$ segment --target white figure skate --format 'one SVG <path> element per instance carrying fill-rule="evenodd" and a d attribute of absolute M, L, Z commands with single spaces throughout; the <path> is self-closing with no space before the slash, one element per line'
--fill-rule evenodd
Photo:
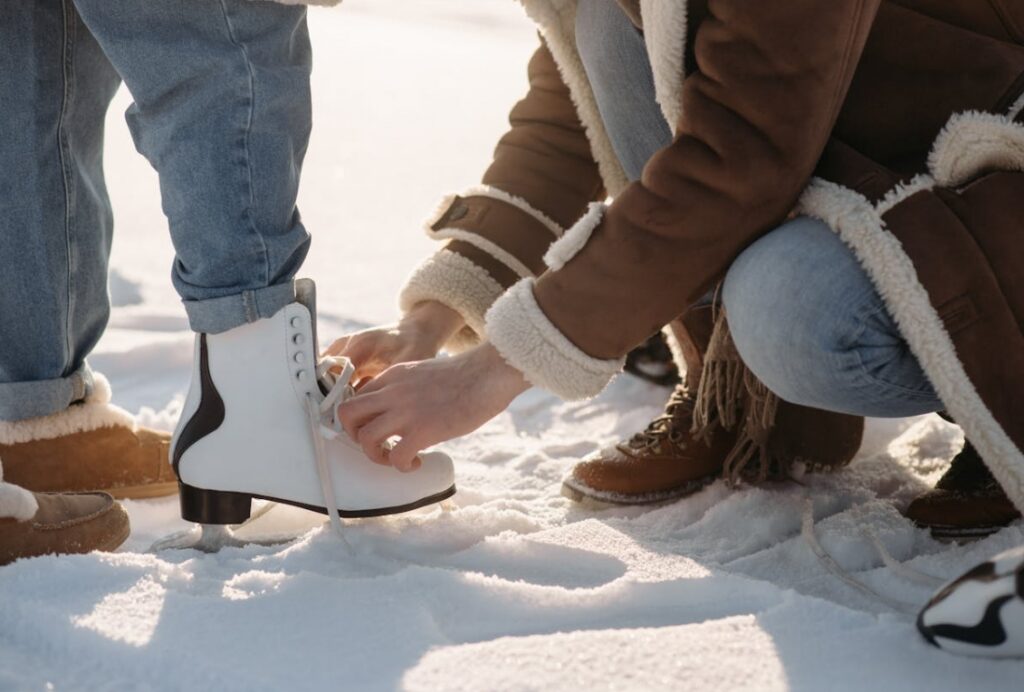
<path fill-rule="evenodd" d="M 171 447 L 172 462 L 179 479 L 182 518 L 203 525 L 200 538 L 191 533 L 159 542 L 153 550 L 175 547 L 214 551 L 226 545 L 241 545 L 227 527 L 248 521 L 254 497 L 328 514 L 336 530 L 341 531 L 340 517 L 370 517 L 400 513 L 439 502 L 455 494 L 453 464 L 446 455 L 434 451 L 421 454 L 422 467 L 409 474 L 370 461 L 335 420 L 336 406 L 353 393 L 349 383 L 353 368 L 346 359 L 328 358 L 319 361 L 316 333 L 315 287 L 310 280 L 296 282 L 297 300 L 271 317 L 218 334 L 197 334 L 191 387 Z"/>

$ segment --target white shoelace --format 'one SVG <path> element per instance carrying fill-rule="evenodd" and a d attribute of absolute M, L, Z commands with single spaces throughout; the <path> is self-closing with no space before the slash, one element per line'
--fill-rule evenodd
<path fill-rule="evenodd" d="M 330 466 L 325 449 L 325 440 L 332 440 L 345 433 L 337 419 L 337 406 L 355 393 L 350 382 L 355 369 L 350 360 L 346 358 L 329 356 L 323 358 L 316 368 L 316 380 L 325 384 L 328 388 L 328 394 L 318 405 L 312 394 L 307 393 L 306 402 L 311 428 L 318 475 L 320 481 L 324 503 L 332 526 L 339 538 L 347 545 L 339 513 Z M 341 372 L 336 375 L 334 371 L 339 368 Z"/>
<path fill-rule="evenodd" d="M 913 617 L 920 610 L 918 605 L 885 596 L 863 582 L 857 579 L 841 567 L 837 561 L 825 550 L 816 537 L 814 530 L 813 504 L 810 498 L 806 498 L 804 508 L 801 533 L 805 541 L 824 567 L 835 576 L 851 587 L 876 600 L 893 610 Z M 873 544 L 886 567 L 899 576 L 923 586 L 937 588 L 944 580 L 913 569 L 896 560 L 873 532 L 865 529 L 864 533 Z"/>

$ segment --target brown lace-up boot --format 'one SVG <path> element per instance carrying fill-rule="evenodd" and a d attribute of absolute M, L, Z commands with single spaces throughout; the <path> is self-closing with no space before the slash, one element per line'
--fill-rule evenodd
<path fill-rule="evenodd" d="M 631 505 L 662 502 L 690 495 L 722 476 L 734 484 L 745 480 L 785 479 L 793 474 L 800 463 L 807 470 L 832 470 L 846 465 L 858 451 L 863 433 L 863 419 L 779 402 L 743 365 L 731 341 L 724 316 L 716 328 L 711 307 L 695 308 L 671 326 L 677 348 L 677 358 L 685 362 L 686 380 L 675 391 L 662 414 L 640 434 L 594 454 L 577 464 L 563 483 L 563 495 L 577 501 Z"/>
<path fill-rule="evenodd" d="M 677 387 L 663 413 L 644 430 L 626 441 L 601 451 L 577 464 L 563 483 L 563 494 L 577 502 L 589 499 L 616 504 L 644 504 L 661 502 L 685 496 L 699 490 L 719 476 L 725 459 L 735 444 L 735 435 L 720 428 L 708 437 L 697 438 L 691 431 L 695 400 L 684 384 Z"/>
<path fill-rule="evenodd" d="M 992 534 L 1020 518 L 1020 514 L 986 466 L 974 447 L 968 442 L 933 489 L 916 498 L 907 508 L 905 515 L 920 527 L 930 529 L 934 538 L 945 539 L 979 538 Z"/>

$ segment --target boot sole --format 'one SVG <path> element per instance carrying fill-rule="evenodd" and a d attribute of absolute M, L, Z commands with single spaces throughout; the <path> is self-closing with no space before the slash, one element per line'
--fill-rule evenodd
<path fill-rule="evenodd" d="M 296 507 L 326 515 L 330 514 L 326 508 L 266 495 L 202 489 L 179 482 L 179 490 L 182 518 L 187 521 L 203 524 L 224 525 L 240 524 L 249 519 L 251 512 L 251 501 L 256 498 Z M 455 495 L 457 486 L 453 485 L 446 490 L 405 505 L 359 510 L 351 510 L 339 509 L 339 516 L 343 518 L 369 518 L 403 513 L 441 502 Z"/>
<path fill-rule="evenodd" d="M 919 528 L 926 529 L 930 531 L 933 538 L 940 541 L 973 540 L 978 540 L 992 535 L 998 532 L 1007 526 L 994 526 L 974 527 L 968 528 L 949 526 L 934 526 L 915 524 Z"/>
<path fill-rule="evenodd" d="M 598 508 L 629 506 L 658 505 L 677 500 L 695 494 L 715 481 L 719 476 L 715 475 L 693 481 L 682 486 L 664 491 L 632 495 L 598 490 L 582 485 L 576 485 L 568 480 L 563 481 L 561 493 L 564 497 L 583 505 Z"/>

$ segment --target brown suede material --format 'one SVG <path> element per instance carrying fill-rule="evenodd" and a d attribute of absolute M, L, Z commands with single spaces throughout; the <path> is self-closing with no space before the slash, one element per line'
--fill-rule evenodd
<path fill-rule="evenodd" d="M 1019 45 L 1024 7 L 1014 0 L 844 0 L 828 3 L 800 0 L 783 3 L 751 3 L 738 0 L 691 0 L 688 6 L 690 38 L 683 98 L 684 114 L 674 143 L 654 156 L 641 179 L 620 195 L 583 251 L 562 270 L 542 276 L 535 288 L 538 303 L 554 324 L 585 353 L 600 358 L 619 358 L 688 306 L 724 275 L 733 258 L 758 236 L 782 223 L 813 172 L 877 199 L 908 174 L 922 171 L 931 144 L 952 113 L 973 109 L 996 111 L 1009 105 L 1024 88 L 1024 47 Z M 543 47 L 531 63 L 531 91 L 513 112 L 514 125 L 484 180 L 522 196 L 567 226 L 600 191 L 595 169 L 584 165 L 587 143 L 549 51 Z M 487 229 L 491 239 L 516 233 L 513 224 Z M 619 2 L 634 21 L 640 17 L 636 0 Z M 565 189 L 566 181 L 588 183 Z"/>
<path fill-rule="evenodd" d="M 447 244 L 446 249 L 462 256 L 485 270 L 499 285 L 505 289 L 509 288 L 520 279 L 519 275 L 503 263 L 496 259 L 490 254 L 468 242 L 453 240 Z"/>
<path fill-rule="evenodd" d="M 881 7 L 832 135 L 869 158 L 905 176 L 923 172 L 926 158 L 934 140 L 953 113 L 969 110 L 1003 111 L 1010 106 L 1007 93 L 1020 94 L 1021 85 L 1017 84 L 1024 69 L 1024 47 L 997 40 L 966 27 L 947 23 L 887 1 Z M 990 21 L 989 30 L 1000 31 L 999 23 Z"/>
<path fill-rule="evenodd" d="M 604 198 L 604 186 L 591 152 L 589 141 L 554 59 L 546 46 L 542 44 L 529 63 L 529 92 L 512 110 L 509 117 L 511 127 L 498 143 L 492 163 L 483 176 L 482 182 L 524 199 L 564 228 L 570 227 L 584 211 L 587 203 Z M 506 229 L 509 234 L 517 233 L 515 227 Z M 527 264 L 529 258 L 519 257 Z"/>
<path fill-rule="evenodd" d="M 176 480 L 168 458 L 170 435 L 142 428 L 135 431 L 122 427 L 107 427 L 46 440 L 41 440 L 11 445 L 0 445 L 0 457 L 3 461 L 4 480 L 35 492 L 78 492 L 105 491 L 117 497 L 151 497 L 172 494 L 176 491 Z"/>
<path fill-rule="evenodd" d="M 1021 281 L 1020 271 L 1024 264 L 1024 245 L 1019 240 L 1024 211 L 1024 173 L 995 173 L 983 177 L 957 191 L 922 192 L 897 207 L 884 220 L 913 259 L 920 280 L 943 319 L 964 369 L 998 423 L 1019 446 L 1024 442 L 1024 419 L 1020 415 L 1019 400 L 1024 388 L 1024 335 L 1021 330 L 1021 294 L 1015 292 Z"/>
<path fill-rule="evenodd" d="M 80 554 L 96 550 L 111 551 L 123 544 L 130 532 L 129 518 L 122 506 L 105 493 L 72 494 L 48 494 L 36 493 L 39 510 L 32 519 L 21 522 L 11 519 L 0 519 L 0 565 L 6 565 L 18 559 L 53 554 Z"/>
<path fill-rule="evenodd" d="M 987 469 L 976 449 L 968 442 L 933 489 L 916 498 L 905 511 L 905 515 L 920 526 L 935 529 L 936 535 L 944 534 L 955 535 L 958 531 L 967 534 L 975 534 L 1007 525 L 1021 516 L 1017 510 Z"/>
<path fill-rule="evenodd" d="M 734 258 L 751 242 L 784 221 L 813 172 L 877 199 L 908 174 L 923 171 L 931 143 L 953 113 L 974 109 L 994 112 L 1009 105 L 1024 89 L 1024 46 L 1020 46 L 1024 7 L 1018 0 L 790 0 L 784 3 L 752 3 L 739 0 L 689 0 L 689 39 L 682 116 L 674 142 L 653 157 L 641 178 L 618 197 L 584 249 L 560 271 L 544 274 L 534 287 L 538 303 L 555 326 L 586 354 L 603 359 L 619 358 L 688 307 L 723 276 Z M 511 130 L 501 141 L 483 181 L 520 196 L 567 228 L 603 190 L 584 131 L 550 52 L 543 45 L 530 63 L 530 93 L 513 109 Z M 517 243 L 518 224 L 494 219 L 473 229 L 512 249 L 527 266 L 536 267 L 539 247 Z M 639 2 L 623 0 L 619 3 L 634 21 L 639 20 Z"/>
<path fill-rule="evenodd" d="M 780 401 L 775 421 L 775 427 L 768 441 L 768 452 L 771 458 L 782 461 L 784 466 L 792 461 L 805 463 L 810 471 L 824 471 L 840 469 L 850 463 L 860 448 L 864 430 L 864 418 L 815 409 Z"/>
<path fill-rule="evenodd" d="M 1024 6 L 1017 0 L 965 0 L 954 2 L 947 0 L 893 0 L 890 4 L 898 5 L 918 11 L 922 14 L 975 32 L 987 36 L 1009 41 L 1019 42 L 1024 39 L 1024 32 L 1021 28 L 1024 24 Z"/>
<path fill-rule="evenodd" d="M 442 217 L 432 226 L 432 230 L 455 229 L 469 231 L 504 250 L 520 261 L 535 275 L 541 274 L 546 268 L 543 257 L 548 248 L 556 238 L 552 231 L 540 221 L 521 209 L 503 201 L 481 196 L 462 197 L 457 196 Z M 486 268 L 497 279 L 489 262 Z M 507 266 L 493 257 L 490 262 L 496 262 L 502 266 Z M 505 230 L 515 228 L 514 234 Z M 510 285 L 500 281 L 506 288 Z"/>
<path fill-rule="evenodd" d="M 695 397 L 704 365 L 704 355 L 711 338 L 714 328 L 714 310 L 712 305 L 694 307 L 687 311 L 683 317 L 673 321 L 670 325 L 672 332 L 680 346 L 685 365 L 684 381 L 687 391 Z"/>
<path fill-rule="evenodd" d="M 782 223 L 807 183 L 829 138 L 881 0 L 794 0 L 784 3 L 754 3 L 735 0 L 708 2 L 709 14 L 697 31 L 695 49 L 701 70 L 686 78 L 683 93 L 684 115 L 673 143 L 653 156 L 641 178 L 618 197 L 584 249 L 560 271 L 547 273 L 536 282 L 535 293 L 539 306 L 564 335 L 591 357 L 617 359 L 701 297 L 721 277 L 735 256 L 758 235 Z M 600 318 L 588 306 L 601 305 Z"/>
<path fill-rule="evenodd" d="M 967 494 L 938 489 L 934 489 L 918 497 L 910 504 L 904 515 L 920 527 L 973 530 L 1006 526 L 1022 516 L 1005 494 L 999 492 Z"/>
<path fill-rule="evenodd" d="M 900 183 L 900 176 L 886 167 L 870 159 L 838 139 L 833 138 L 829 141 L 824 154 L 815 172 L 821 178 L 842 184 L 861 193 L 869 200 L 875 204 Z"/>
<path fill-rule="evenodd" d="M 563 228 L 571 227 L 589 203 L 604 197 L 604 187 L 583 126 L 549 49 L 543 43 L 532 58 L 528 67 L 529 92 L 509 113 L 510 128 L 497 145 L 492 162 L 481 182 L 523 199 Z M 459 198 L 470 213 L 453 214 L 450 208 L 439 226 L 450 227 L 477 233 L 506 250 L 538 276 L 544 271 L 543 255 L 555 238 L 539 221 L 502 201 L 483 197 Z M 522 278 L 504 263 L 469 242 L 450 241 L 446 249 L 461 255 L 484 269 L 505 289 Z"/>

